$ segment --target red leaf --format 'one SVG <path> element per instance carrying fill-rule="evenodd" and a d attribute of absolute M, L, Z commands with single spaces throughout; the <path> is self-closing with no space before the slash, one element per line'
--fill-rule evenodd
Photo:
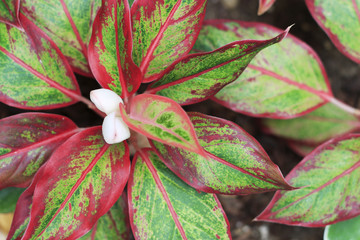
<path fill-rule="evenodd" d="M 259 0 L 259 2 L 258 15 L 262 15 L 263 14 L 270 9 L 273 4 L 274 4 L 276 0 Z"/>

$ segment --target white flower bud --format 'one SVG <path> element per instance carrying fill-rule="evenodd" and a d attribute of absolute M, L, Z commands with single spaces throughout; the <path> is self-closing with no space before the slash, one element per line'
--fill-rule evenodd
<path fill-rule="evenodd" d="M 108 89 L 102 89 L 104 88 L 100 89 L 94 90 L 90 92 L 90 98 L 91 100 L 99 110 L 103 112 L 108 115 L 113 112 L 119 113 L 119 104 L 121 103 L 123 104 L 121 97 L 114 92 Z"/>
<path fill-rule="evenodd" d="M 129 138 L 130 136 L 130 131 L 128 127 L 124 122 L 121 117 L 117 117 L 115 112 L 112 112 L 105 117 L 103 122 L 102 129 L 103 136 L 105 140 L 108 144 L 112 144 L 121 142 Z"/>

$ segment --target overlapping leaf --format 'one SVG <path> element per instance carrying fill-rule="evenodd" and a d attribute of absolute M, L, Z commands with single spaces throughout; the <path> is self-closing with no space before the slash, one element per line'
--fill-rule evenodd
<path fill-rule="evenodd" d="M 291 191 L 278 191 L 266 209 L 257 218 L 257 220 L 274 222 L 291 225 L 297 225 L 311 227 L 321 227 L 351 218 L 360 214 L 360 185 L 358 184 L 360 179 L 360 134 L 351 134 L 328 141 L 319 147 L 309 155 L 292 170 L 286 178 L 288 182 L 299 189 Z"/>
<path fill-rule="evenodd" d="M 46 162 L 56 148 L 71 136 L 79 131 L 76 125 L 69 119 L 59 115 L 39 113 L 24 113 L 5 118 L 0 120 L 0 189 L 10 186 L 28 186 L 34 175 L 44 162 Z"/>
<path fill-rule="evenodd" d="M 107 212 L 120 196 L 128 178 L 130 167 L 128 146 L 124 143 L 109 145 L 104 142 L 101 131 L 101 127 L 93 127 L 95 128 L 86 129 L 75 135 L 69 139 L 57 149 L 44 167 L 41 176 L 36 175 L 34 181 L 37 182 L 34 192 L 30 220 L 23 237 L 25 239 L 39 238 L 48 239 L 55 237 L 61 239 L 75 239 L 83 235 L 90 230 L 99 218 Z"/>
<path fill-rule="evenodd" d="M 142 94 L 133 98 L 130 107 L 130 113 L 127 114 L 122 104 L 120 104 L 121 116 L 130 128 L 141 133 L 149 138 L 174 146 L 186 149 L 194 152 L 198 154 L 205 154 L 198 141 L 191 122 L 185 111 L 175 102 L 165 97 L 148 94 Z"/>
<path fill-rule="evenodd" d="M 258 142 L 238 126 L 231 122 L 221 119 L 197 113 L 190 113 L 189 116 L 193 124 L 201 145 L 207 152 L 207 158 L 201 156 L 182 149 L 166 145 L 153 141 L 150 142 L 157 151 L 166 165 L 175 173 L 191 186 L 198 190 L 212 193 L 233 194 L 237 194 L 241 195 L 268 191 L 280 189 L 292 189 L 285 181 L 279 169 L 270 159 Z"/>
<path fill-rule="evenodd" d="M 20 25 L 18 21 L 18 14 L 19 10 L 20 0 L 4 0 L 0 2 L 0 21 L 3 22 L 10 24 L 14 25 L 12 26 L 20 27 Z"/>
<path fill-rule="evenodd" d="M 146 149 L 136 155 L 133 162 L 131 175 L 128 188 L 130 215 L 130 221 L 134 234 L 135 239 L 223 239 L 231 239 L 230 233 L 229 224 L 220 203 L 214 194 L 200 193 L 182 181 L 167 168 L 160 160 L 153 151 Z"/>
<path fill-rule="evenodd" d="M 59 47 L 68 60 L 71 65 L 76 72 L 87 75 L 91 75 L 87 60 L 87 48 L 91 33 L 91 27 L 97 11 L 101 4 L 101 0 L 83 0 L 79 1 L 65 0 L 21 0 L 21 12 L 25 15 L 46 33 Z"/>
<path fill-rule="evenodd" d="M 176 60 L 184 56 L 190 51 L 194 44 L 201 28 L 202 21 L 205 14 L 206 0 L 163 0 L 143 1 L 134 1 L 131 8 L 132 22 L 132 26 L 134 38 L 134 48 L 133 55 L 135 63 L 140 67 L 145 76 L 144 82 L 149 82 L 160 77 L 162 72 Z"/>
<path fill-rule="evenodd" d="M 141 83 L 141 78 L 140 70 L 135 64 L 132 59 L 132 38 L 130 18 L 130 10 L 127 0 L 113 0 L 107 1 L 103 0 L 102 5 L 94 23 L 93 33 L 89 45 L 89 63 L 93 73 L 98 82 L 105 88 L 107 88 L 125 97 L 130 93 L 136 92 Z"/>
<path fill-rule="evenodd" d="M 360 1 L 358 0 L 332 1 L 322 0 L 305 0 L 308 8 L 313 17 L 319 25 L 326 33 L 339 51 L 355 62 L 360 63 L 360 43 L 359 45 L 360 37 Z"/>
<path fill-rule="evenodd" d="M 214 100 L 235 111 L 254 116 L 260 117 L 283 118 L 291 118 L 308 113 L 332 99 L 332 95 L 327 77 L 323 66 L 315 52 L 309 46 L 290 35 L 280 43 L 264 50 L 255 57 L 240 77 L 235 81 L 225 87 L 215 96 Z M 240 39 L 263 39 L 281 33 L 281 30 L 275 28 L 261 23 L 248 23 L 236 21 L 226 21 L 214 20 L 205 23 L 194 48 L 199 50 L 208 51 Z"/>
<path fill-rule="evenodd" d="M 14 27 L 0 23 L 0 101 L 17 108 L 32 109 L 49 109 L 67 106 L 76 102 L 80 97 L 80 91 L 73 73 L 65 58 L 53 42 L 39 29 L 25 17 L 20 14 L 20 18 L 25 31 L 25 33 Z"/>
<path fill-rule="evenodd" d="M 150 86 L 148 92 L 168 97 L 183 105 L 192 104 L 206 99 L 214 95 L 226 85 L 236 80 L 256 54 L 267 47 L 282 40 L 288 34 L 288 29 L 276 37 L 265 41 L 257 41 L 247 40 L 234 42 L 209 53 L 202 53 L 190 55 L 182 59 L 175 63 L 165 71 L 165 75 L 159 80 Z"/>
<path fill-rule="evenodd" d="M 259 0 L 259 2 L 258 15 L 262 15 L 263 14 L 270 9 L 275 2 L 277 0 Z"/>
<path fill-rule="evenodd" d="M 23 192 L 25 190 L 22 188 L 18 188 L 10 187 L 8 188 L 7 188 L 0 190 L 0 213 L 7 213 L 14 212 L 15 210 L 16 203 L 18 199 Z"/>
<path fill-rule="evenodd" d="M 343 239 L 351 240 L 355 240 L 360 239 L 360 216 L 357 217 L 349 220 L 344 221 L 331 225 L 327 226 L 325 229 L 324 236 L 324 240 L 345 240 Z"/>

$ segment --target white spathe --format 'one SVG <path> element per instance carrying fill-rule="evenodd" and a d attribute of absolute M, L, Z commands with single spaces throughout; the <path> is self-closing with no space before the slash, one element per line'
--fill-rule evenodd
<path fill-rule="evenodd" d="M 122 103 L 123 105 L 123 101 L 119 95 L 118 95 L 114 92 L 108 89 L 98 89 L 90 92 L 90 99 L 95 105 L 98 109 L 108 115 L 112 112 L 120 111 L 119 110 L 119 104 Z"/>

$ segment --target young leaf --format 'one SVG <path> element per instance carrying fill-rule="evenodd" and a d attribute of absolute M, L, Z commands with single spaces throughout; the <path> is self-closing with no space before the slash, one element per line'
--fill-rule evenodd
<path fill-rule="evenodd" d="M 9 213 L 14 212 L 17 200 L 24 191 L 24 189 L 22 188 L 18 188 L 10 187 L 8 188 L 7 188 L 0 190 L 0 213 Z"/>
<path fill-rule="evenodd" d="M 91 33 L 91 27 L 97 11 L 101 4 L 101 0 L 83 0 L 79 1 L 63 0 L 22 0 L 20 11 L 46 33 L 56 44 L 67 58 L 70 64 L 77 73 L 91 76 L 91 72 L 88 65 L 87 56 L 87 48 Z"/>
<path fill-rule="evenodd" d="M 86 129 L 71 137 L 57 149 L 47 163 L 41 170 L 43 172 L 35 187 L 33 198 L 33 205 L 31 211 L 31 218 L 24 234 L 23 239 L 43 238 L 47 239 L 55 237 L 61 239 L 75 239 L 83 235 L 90 230 L 99 218 L 107 212 L 120 196 L 124 188 L 129 175 L 130 167 L 128 147 L 125 142 L 118 144 L 109 145 L 104 142 L 100 127 Z M 37 175 L 34 180 L 37 181 Z"/>
<path fill-rule="evenodd" d="M 60 115 L 39 113 L 24 113 L 5 118 L 0 120 L 0 189 L 11 186 L 16 186 L 25 187 L 30 183 L 34 175 L 38 170 L 48 159 L 56 148 L 71 136 L 79 131 L 76 125 L 69 119 Z"/>
<path fill-rule="evenodd" d="M 256 54 L 267 47 L 282 40 L 287 35 L 289 28 L 276 37 L 265 41 L 255 41 L 249 40 L 233 42 L 212 52 L 206 53 L 193 54 L 181 59 L 175 63 L 165 71 L 165 75 L 159 80 L 152 84 L 147 92 L 168 97 L 183 105 L 192 104 L 206 99 L 214 95 L 226 85 L 236 80 Z"/>
<path fill-rule="evenodd" d="M 263 14 L 270 9 L 275 2 L 275 0 L 259 0 L 259 2 L 258 15 L 262 15 Z"/>
<path fill-rule="evenodd" d="M 211 193 L 232 194 L 236 194 L 243 195 L 281 189 L 292 189 L 285 181 L 279 169 L 270 159 L 259 143 L 238 126 L 229 121 L 197 113 L 188 113 L 193 124 L 200 143 L 207 152 L 207 158 L 201 156 L 182 149 L 165 145 L 151 140 L 151 144 L 168 167 L 183 180 L 197 190 Z"/>
<path fill-rule="evenodd" d="M 307 145 L 302 143 L 296 142 L 290 142 L 292 141 L 288 142 L 289 147 L 296 153 L 299 155 L 304 157 L 311 153 L 317 146 L 318 145 Z"/>
<path fill-rule="evenodd" d="M 305 114 L 321 106 L 333 98 L 324 68 L 319 58 L 313 50 L 303 42 L 290 35 L 279 44 L 270 47 L 260 53 L 255 57 L 241 76 L 235 81 L 223 88 L 213 99 L 217 102 L 235 111 L 249 115 L 259 117 L 284 118 L 291 118 Z M 242 39 L 259 39 L 268 38 L 282 32 L 282 31 L 271 26 L 259 23 L 249 23 L 237 21 L 219 20 L 206 22 L 199 36 L 197 43 L 194 48 L 200 50 L 209 51 L 228 43 Z"/>
<path fill-rule="evenodd" d="M 351 218 L 360 214 L 360 188 L 359 184 L 360 172 L 360 134 L 350 134 L 329 141 L 320 146 L 309 155 L 302 160 L 289 174 L 285 179 L 292 185 L 300 188 L 292 191 L 278 191 L 266 209 L 258 216 L 256 220 L 275 222 L 284 224 L 311 227 L 321 227 Z"/>
<path fill-rule="evenodd" d="M 19 10 L 20 0 L 4 0 L 0 2 L 0 22 L 4 22 L 8 24 L 10 24 L 16 27 L 20 27 L 20 25 L 18 21 L 18 14 Z"/>
<path fill-rule="evenodd" d="M 130 10 L 127 0 L 112 0 L 108 1 L 102 0 L 102 6 L 94 22 L 93 33 L 89 45 L 89 63 L 95 77 L 102 87 L 110 89 L 123 97 L 127 97 L 128 94 L 136 92 L 141 83 L 141 76 L 139 68 L 135 64 L 132 59 L 132 39 L 130 17 Z"/>
<path fill-rule="evenodd" d="M 130 113 L 127 114 L 122 104 L 120 104 L 120 111 L 123 119 L 130 128 L 141 133 L 149 138 L 174 146 L 185 149 L 203 155 L 204 151 L 203 150 L 198 142 L 196 135 L 191 122 L 185 111 L 175 102 L 165 97 L 148 94 L 142 94 L 133 98 L 130 104 Z"/>
<path fill-rule="evenodd" d="M 143 0 L 139 0 L 134 2 L 131 8 L 133 36 L 134 36 L 134 48 L 133 55 L 135 63 L 140 67 L 141 71 L 145 74 L 144 82 L 149 82 L 158 78 L 166 68 L 176 60 L 188 54 L 195 42 L 201 28 L 202 21 L 205 14 L 206 0 L 155 0 L 149 1 Z"/>
<path fill-rule="evenodd" d="M 360 216 L 358 216 L 358 217 L 344 221 L 337 223 L 332 225 L 326 226 L 324 234 L 324 240 L 345 240 L 343 239 L 351 240 L 355 240 L 360 239 Z"/>
<path fill-rule="evenodd" d="M 167 168 L 153 151 L 146 149 L 136 155 L 132 164 L 132 169 L 128 187 L 129 204 L 130 212 L 130 221 L 133 231 L 135 239 L 175 239 L 231 239 L 229 225 L 228 221 L 220 203 L 214 194 L 200 193 L 182 181 Z"/>
<path fill-rule="evenodd" d="M 305 0 L 306 3 L 311 14 L 318 24 L 323 29 L 340 52 L 355 62 L 360 63 L 360 47 L 359 43 L 360 39 L 360 2 L 356 0 L 335 1 L 319 0 Z"/>
<path fill-rule="evenodd" d="M 74 75 L 64 56 L 56 46 L 46 35 L 24 16 L 20 14 L 20 19 L 25 30 L 25 33 L 14 27 L 0 23 L 0 61 L 2 64 L 0 66 L 0 101 L 14 107 L 26 109 L 49 109 L 62 107 L 70 105 L 78 101 L 81 96 L 79 88 Z"/>

